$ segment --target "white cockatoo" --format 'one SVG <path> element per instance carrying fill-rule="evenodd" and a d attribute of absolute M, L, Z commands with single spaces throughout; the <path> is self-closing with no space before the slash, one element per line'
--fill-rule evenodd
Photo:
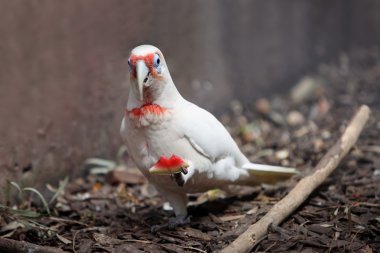
<path fill-rule="evenodd" d="M 131 85 L 125 114 L 121 126 L 121 134 L 127 146 L 130 157 L 146 177 L 169 202 L 174 211 L 176 218 L 170 220 L 166 227 L 172 228 L 188 222 L 187 211 L 187 193 L 201 192 L 214 188 L 224 188 L 231 184 L 252 185 L 262 183 L 271 183 L 286 179 L 297 173 L 296 169 L 250 163 L 246 156 L 241 152 L 231 136 L 225 128 L 211 113 L 184 99 L 178 91 L 172 79 L 164 57 L 159 49 L 150 45 L 141 45 L 132 50 L 128 61 Z"/>

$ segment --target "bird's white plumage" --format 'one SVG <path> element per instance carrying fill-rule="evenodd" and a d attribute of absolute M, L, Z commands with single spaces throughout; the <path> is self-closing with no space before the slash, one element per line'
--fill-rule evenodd
<path fill-rule="evenodd" d="M 187 136 L 193 140 L 211 159 L 212 161 L 216 161 L 223 157 L 230 156 L 234 158 L 238 166 L 241 166 L 249 161 L 241 152 L 229 133 L 225 128 L 211 113 L 189 102 L 187 102 L 178 118 L 177 124 L 179 129 Z"/>
<path fill-rule="evenodd" d="M 147 53 L 156 52 L 160 50 L 156 47 L 151 45 L 142 45 L 135 47 L 131 52 L 131 54 L 138 55 L 146 55 Z"/>
<path fill-rule="evenodd" d="M 203 191 L 215 187 L 222 187 L 232 183 L 240 183 L 260 182 L 260 176 L 269 171 L 272 175 L 281 174 L 288 175 L 295 174 L 294 170 L 282 170 L 278 167 L 251 164 L 241 152 L 231 136 L 221 123 L 211 114 L 205 110 L 185 100 L 179 93 L 174 85 L 162 54 L 155 46 L 143 45 L 132 50 L 131 55 L 137 55 L 160 54 L 163 72 L 152 79 L 150 85 L 144 92 L 154 94 L 148 97 L 149 101 L 140 101 L 134 89 L 137 85 L 137 81 L 131 78 L 132 89 L 129 95 L 126 114 L 122 122 L 121 133 L 126 143 L 130 155 L 139 168 L 149 180 L 166 197 L 173 207 L 176 215 L 182 215 L 186 213 L 186 193 Z M 188 169 L 189 173 L 183 176 L 185 184 L 180 186 L 168 176 L 150 174 L 148 170 L 158 161 L 161 156 L 169 157 L 173 154 L 182 158 L 190 165 Z M 134 115 L 130 112 L 147 104 L 154 104 L 163 108 L 162 113 L 149 113 L 142 115 Z M 255 174 L 250 171 L 255 171 L 255 166 L 259 172 Z M 256 180 L 249 180 L 254 174 Z"/>

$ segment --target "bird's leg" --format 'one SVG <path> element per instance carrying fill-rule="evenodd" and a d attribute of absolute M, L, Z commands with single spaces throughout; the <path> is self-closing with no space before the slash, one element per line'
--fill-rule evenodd
<path fill-rule="evenodd" d="M 173 208 L 176 217 L 170 218 L 166 224 L 152 226 L 151 229 L 152 232 L 156 232 L 163 229 L 175 229 L 176 227 L 183 226 L 189 224 L 190 220 L 190 216 L 187 215 L 187 200 L 188 202 L 187 196 L 185 193 L 177 191 L 178 192 L 168 191 L 164 188 L 157 186 L 157 190 L 164 196 Z"/>
<path fill-rule="evenodd" d="M 180 216 L 173 217 L 169 219 L 168 223 L 160 225 L 155 225 L 151 227 L 151 231 L 154 233 L 155 233 L 161 230 L 167 229 L 172 230 L 178 227 L 187 225 L 190 223 L 191 217 L 187 215 L 178 215 Z"/>

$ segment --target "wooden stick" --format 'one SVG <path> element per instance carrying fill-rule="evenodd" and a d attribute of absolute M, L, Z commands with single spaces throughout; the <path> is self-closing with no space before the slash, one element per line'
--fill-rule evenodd
<path fill-rule="evenodd" d="M 64 251 L 58 248 L 56 248 L 45 246 L 41 246 L 27 242 L 23 241 L 19 241 L 0 237 L 0 252 L 9 253 L 22 253 L 29 252 L 50 253 L 69 253 L 66 251 Z"/>
<path fill-rule="evenodd" d="M 240 253 L 250 251 L 254 246 L 256 242 L 266 234 L 270 224 L 277 225 L 283 221 L 287 217 L 300 206 L 319 185 L 333 172 L 340 162 L 357 140 L 357 139 L 369 117 L 370 110 L 366 105 L 362 105 L 351 121 L 338 141 L 324 156 L 314 169 L 314 173 L 305 177 L 297 183 L 297 185 L 285 197 L 272 207 L 270 211 L 261 219 L 250 227 L 234 241 L 220 252 L 223 253 Z"/>

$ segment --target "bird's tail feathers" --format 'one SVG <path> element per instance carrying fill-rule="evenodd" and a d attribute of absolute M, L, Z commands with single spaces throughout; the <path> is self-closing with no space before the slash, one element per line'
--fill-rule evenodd
<path fill-rule="evenodd" d="M 251 185 L 264 183 L 271 184 L 278 182 L 283 181 L 299 173 L 297 169 L 278 166 L 265 165 L 263 164 L 248 163 L 242 166 L 249 172 L 249 178 L 244 180 L 245 183 Z"/>

